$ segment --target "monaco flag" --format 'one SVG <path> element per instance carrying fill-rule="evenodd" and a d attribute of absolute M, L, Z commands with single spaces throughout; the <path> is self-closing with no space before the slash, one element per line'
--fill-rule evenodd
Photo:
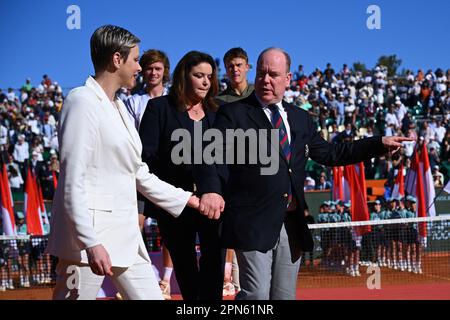
<path fill-rule="evenodd" d="M 425 142 L 422 146 L 422 148 L 419 161 L 420 167 L 423 173 L 423 188 L 425 199 L 425 203 L 428 216 L 436 216 L 436 212 L 434 203 L 435 199 L 435 189 L 429 161 L 428 152 Z"/>
<path fill-rule="evenodd" d="M 352 221 L 365 221 L 369 220 L 369 214 L 367 202 L 367 198 L 364 168 L 364 166 L 362 162 L 358 164 L 346 166 L 344 170 L 344 179 L 347 181 L 350 193 L 351 205 L 351 209 Z M 356 228 L 357 235 L 361 235 L 371 231 L 371 227 L 370 226 L 365 226 Z"/>
<path fill-rule="evenodd" d="M 419 153 L 419 149 L 416 149 L 411 160 L 411 166 L 406 178 L 406 193 L 414 195 L 417 199 L 417 217 L 435 216 L 436 214 L 434 203 L 435 191 L 432 179 L 431 170 L 429 163 L 427 148 L 425 143 L 420 147 L 420 156 Z M 426 223 L 419 223 L 419 234 L 423 237 L 427 236 Z"/>
<path fill-rule="evenodd" d="M 45 224 L 49 224 L 49 219 L 46 210 L 44 202 L 42 190 L 41 186 L 38 182 L 36 178 L 34 180 L 35 186 L 35 190 L 37 190 L 38 200 L 39 209 L 40 217 L 44 219 Z"/>
<path fill-rule="evenodd" d="M 344 190 L 343 171 L 343 167 L 333 167 L 333 184 L 332 193 L 333 199 L 334 201 L 339 200 L 344 200 Z"/>
<path fill-rule="evenodd" d="M 26 214 L 27 231 L 29 234 L 36 235 L 44 235 L 42 219 L 40 213 L 40 207 L 38 193 L 36 189 L 36 183 L 34 180 L 34 176 L 32 173 L 30 168 L 28 168 L 25 190 L 24 206 L 25 216 Z"/>
<path fill-rule="evenodd" d="M 17 235 L 16 230 L 15 220 L 13 206 L 12 196 L 8 178 L 7 170 L 5 164 L 3 164 L 1 173 L 0 182 L 0 186 L 1 198 L 0 196 L 2 214 L 3 228 L 4 235 L 13 236 Z"/>
<path fill-rule="evenodd" d="M 416 165 L 418 169 L 417 172 L 416 195 L 417 201 L 417 216 L 420 217 L 425 217 L 427 216 L 426 211 L 426 199 L 424 190 L 423 173 L 421 169 L 420 170 L 420 165 L 418 161 L 418 156 L 416 155 L 415 159 Z M 419 235 L 423 237 L 427 237 L 427 229 L 426 222 L 419 222 Z"/>
<path fill-rule="evenodd" d="M 396 177 L 394 186 L 393 188 L 392 197 L 397 198 L 400 196 L 404 198 L 405 196 L 404 182 L 404 178 L 403 171 L 404 171 L 403 162 L 401 162 L 399 168 L 398 167 L 398 172 Z"/>
<path fill-rule="evenodd" d="M 52 170 L 52 178 L 53 182 L 54 190 L 56 190 L 58 181 L 57 178 L 56 171 Z"/>
<path fill-rule="evenodd" d="M 39 214 L 41 218 L 45 218 L 44 219 L 43 221 L 47 224 L 49 224 L 48 216 L 47 214 L 47 210 L 45 209 L 44 198 L 42 194 L 42 190 L 41 185 L 40 185 L 35 176 L 34 183 L 34 187 L 37 192 L 38 198 Z"/>

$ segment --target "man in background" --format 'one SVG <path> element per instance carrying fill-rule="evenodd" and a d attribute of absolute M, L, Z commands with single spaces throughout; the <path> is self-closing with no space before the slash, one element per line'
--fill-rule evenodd
<path fill-rule="evenodd" d="M 239 47 L 232 48 L 225 53 L 223 60 L 226 70 L 226 74 L 229 80 L 229 86 L 217 96 L 217 100 L 219 100 L 219 104 L 230 103 L 249 96 L 254 91 L 254 86 L 248 83 L 247 76 L 247 72 L 249 71 L 250 67 L 248 63 L 248 56 L 245 50 Z"/>

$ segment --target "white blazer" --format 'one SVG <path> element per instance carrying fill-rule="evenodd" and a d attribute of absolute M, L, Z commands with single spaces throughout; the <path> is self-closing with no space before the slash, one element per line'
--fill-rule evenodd
<path fill-rule="evenodd" d="M 108 252 L 113 266 L 120 267 L 132 266 L 139 254 L 150 261 L 143 241 L 138 222 L 136 189 L 153 202 L 174 216 L 180 215 L 190 197 L 191 193 L 175 187 L 162 181 L 149 172 L 147 165 L 141 161 L 142 145 L 138 134 L 127 114 L 125 106 L 121 100 L 116 98 L 114 104 L 110 101 L 102 87 L 90 76 L 84 86 L 71 90 L 64 103 L 59 123 L 60 174 L 53 202 L 50 233 L 47 252 L 60 258 L 76 262 L 88 263 L 85 249 L 101 243 Z"/>

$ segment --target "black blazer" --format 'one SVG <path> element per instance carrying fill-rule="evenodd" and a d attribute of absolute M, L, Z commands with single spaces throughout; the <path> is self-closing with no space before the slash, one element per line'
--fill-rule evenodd
<path fill-rule="evenodd" d="M 305 167 L 308 156 L 319 163 L 329 166 L 337 166 L 357 163 L 366 159 L 383 154 L 385 150 L 381 142 L 381 137 L 374 137 L 349 143 L 333 144 L 326 142 L 317 132 L 316 127 L 308 113 L 290 104 L 283 102 L 288 118 L 291 134 L 291 159 L 289 165 L 280 151 L 278 155 L 279 169 L 275 175 L 260 175 L 260 169 L 265 166 L 258 160 L 256 164 L 228 164 L 229 176 L 223 186 L 215 165 L 203 165 L 194 167 L 198 182 L 199 194 L 214 192 L 222 194 L 225 199 L 225 210 L 222 216 L 223 222 L 221 234 L 223 247 L 247 250 L 256 250 L 264 252 L 274 247 L 279 236 L 282 225 L 285 220 L 291 248 L 298 255 L 300 250 L 312 251 L 313 241 L 304 217 L 305 200 L 303 188 L 305 176 Z M 247 98 L 220 107 L 213 126 L 223 132 L 227 129 L 273 129 L 254 93 Z M 293 187 L 293 193 L 297 200 L 298 206 L 295 212 L 286 213 L 287 197 L 290 180 Z M 249 153 L 249 146 L 245 145 L 245 154 Z M 225 143 L 223 148 L 230 148 L 230 145 Z M 269 148 L 271 142 L 267 141 Z M 235 146 L 234 153 L 238 151 Z"/>
<path fill-rule="evenodd" d="M 177 141 L 171 141 L 171 137 L 174 130 L 182 128 L 189 129 L 190 120 L 187 112 L 180 112 L 167 95 L 149 100 L 140 125 L 139 134 L 143 145 L 142 158 L 145 163 L 149 166 L 150 172 L 154 173 L 161 179 L 177 187 L 179 187 L 187 191 L 193 191 L 195 181 L 192 172 L 193 164 L 174 164 L 171 159 L 171 154 L 173 147 L 180 143 Z M 145 215 L 155 218 L 170 218 L 171 215 L 159 209 L 148 201 L 146 200 Z M 211 111 L 206 111 L 205 114 L 207 123 L 212 127 L 216 113 Z"/>

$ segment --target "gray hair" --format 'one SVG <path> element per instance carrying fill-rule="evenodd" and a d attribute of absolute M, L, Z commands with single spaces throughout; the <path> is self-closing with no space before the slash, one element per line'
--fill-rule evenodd
<path fill-rule="evenodd" d="M 124 28 L 112 25 L 104 25 L 95 30 L 90 40 L 91 57 L 94 67 L 96 73 L 104 70 L 107 68 L 114 53 L 119 52 L 126 62 L 131 48 L 140 43 L 140 39 Z"/>
<path fill-rule="evenodd" d="M 259 54 L 257 62 L 257 65 L 259 65 L 261 59 L 264 54 L 269 51 L 273 51 L 272 50 L 281 52 L 285 57 L 286 63 L 286 72 L 289 73 L 290 71 L 291 63 L 291 59 L 288 53 L 284 50 L 280 48 L 276 47 L 270 47 L 265 49 Z"/>

